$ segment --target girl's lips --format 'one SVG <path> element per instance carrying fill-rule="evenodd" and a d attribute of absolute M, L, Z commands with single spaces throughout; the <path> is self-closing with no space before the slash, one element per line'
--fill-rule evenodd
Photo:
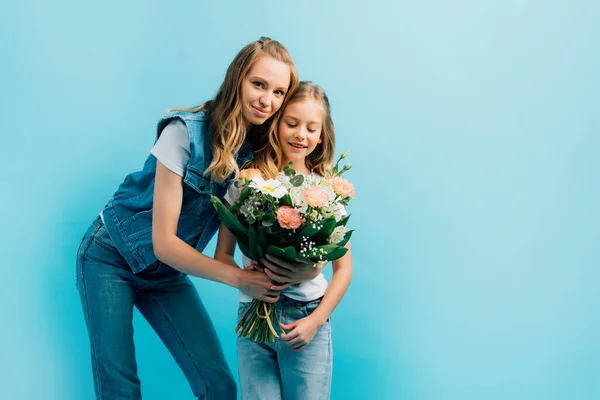
<path fill-rule="evenodd" d="M 290 142 L 288 142 L 288 145 L 293 149 L 291 150 L 297 151 L 301 151 L 307 148 L 306 146 L 302 145 L 295 144 Z"/>

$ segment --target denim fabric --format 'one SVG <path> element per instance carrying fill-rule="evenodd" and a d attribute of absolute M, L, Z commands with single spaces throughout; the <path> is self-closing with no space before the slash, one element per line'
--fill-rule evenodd
<path fill-rule="evenodd" d="M 231 179 L 220 182 L 214 181 L 204 174 L 212 159 L 210 140 L 212 131 L 205 112 L 192 113 L 179 111 L 168 114 L 158 122 L 157 138 L 168 123 L 176 117 L 186 124 L 190 143 L 190 158 L 185 173 L 182 206 L 178 226 L 177 236 L 201 252 L 219 228 L 220 220 L 210 201 L 211 196 L 223 197 Z M 157 261 L 152 244 L 152 214 L 155 176 L 157 160 L 151 153 L 147 159 L 142 170 L 129 174 L 102 211 L 104 222 L 115 246 L 133 271 L 137 273 Z M 247 142 L 242 147 L 236 159 L 240 167 L 253 158 L 251 143 Z"/>
<path fill-rule="evenodd" d="M 85 234 L 77 254 L 77 286 L 81 299 L 90 340 L 93 374 L 97 399 L 140 399 L 141 395 L 134 349 L 132 317 L 135 306 L 154 328 L 186 376 L 195 396 L 201 399 L 236 399 L 235 382 L 224 357 L 221 346 L 211 321 L 194 286 L 186 275 L 158 261 L 135 275 L 125 260 L 116 248 L 101 220 L 97 218 Z"/>
<path fill-rule="evenodd" d="M 304 349 L 298 352 L 292 351 L 281 339 L 277 338 L 274 344 L 260 344 L 246 338 L 237 338 L 238 365 L 242 400 L 256 399 L 311 400 L 330 399 L 333 354 L 332 349 L 330 320 L 328 320 L 317 332 L 314 338 Z M 282 296 L 275 307 L 282 324 L 288 324 L 308 316 L 315 310 L 320 303 L 321 299 L 308 302 L 302 302 L 290 299 Z M 238 312 L 238 322 L 250 304 L 241 302 Z M 282 331 L 277 327 L 278 333 Z"/>

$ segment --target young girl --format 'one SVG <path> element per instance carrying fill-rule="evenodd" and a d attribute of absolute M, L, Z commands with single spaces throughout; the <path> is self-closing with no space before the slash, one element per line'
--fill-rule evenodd
<path fill-rule="evenodd" d="M 95 391 L 98 399 L 140 399 L 141 395 L 134 350 L 132 317 L 134 304 L 156 331 L 186 375 L 195 396 L 202 398 L 236 399 L 235 383 L 225 360 L 211 321 L 190 279 L 189 274 L 234 286 L 244 293 L 271 302 L 276 301 L 282 288 L 261 272 L 237 269 L 200 253 L 217 230 L 219 222 L 210 201 L 210 195 L 223 196 L 231 179 L 239 173 L 239 168 L 253 157 L 251 143 L 260 132 L 256 128 L 261 125 L 269 126 L 281 107 L 289 91 L 297 87 L 297 72 L 289 53 L 281 44 L 268 38 L 262 38 L 243 48 L 234 59 L 214 100 L 194 109 L 173 111 L 158 122 L 157 139 L 141 171 L 128 175 L 84 236 L 77 254 L 77 282 L 89 334 Z M 300 281 L 317 274 L 298 263 L 298 271 L 289 281 Z"/>
<path fill-rule="evenodd" d="M 274 344 L 261 344 L 246 338 L 238 337 L 237 341 L 240 382 L 243 399 L 328 399 L 330 394 L 332 367 L 332 352 L 329 316 L 340 301 L 351 281 L 352 268 L 351 251 L 343 257 L 333 262 L 333 277 L 329 287 L 323 274 L 284 289 L 276 309 L 284 330 Z M 265 177 L 274 178 L 289 161 L 293 161 L 293 167 L 299 174 L 323 176 L 326 168 L 333 164 L 334 138 L 334 128 L 330 113 L 329 101 L 321 88 L 309 82 L 301 82 L 299 86 L 290 96 L 283 112 L 270 130 L 267 144 L 255 153 L 255 158 L 251 166 L 261 170 Z M 236 242 L 234 237 L 225 226 L 221 224 L 215 258 L 234 265 L 233 256 Z M 241 293 L 237 320 L 247 311 L 252 300 L 251 296 Z M 224 198 L 230 205 L 237 199 L 240 189 L 231 184 Z M 283 271 L 267 260 L 263 260 L 266 275 L 274 276 L 269 269 Z M 246 269 L 257 269 L 256 263 L 244 256 L 243 262 Z"/>

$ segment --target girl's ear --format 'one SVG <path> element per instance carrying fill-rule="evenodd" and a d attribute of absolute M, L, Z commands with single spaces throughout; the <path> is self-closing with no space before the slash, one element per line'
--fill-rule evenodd
<path fill-rule="evenodd" d="M 323 140 L 322 138 L 322 134 L 319 138 L 318 144 L 321 144 Z"/>

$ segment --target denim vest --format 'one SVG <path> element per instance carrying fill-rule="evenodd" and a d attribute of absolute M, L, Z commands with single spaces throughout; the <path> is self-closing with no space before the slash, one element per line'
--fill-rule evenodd
<path fill-rule="evenodd" d="M 179 118 L 187 127 L 190 145 L 190 159 L 185 170 L 182 206 L 178 224 L 177 236 L 197 250 L 202 251 L 218 229 L 220 222 L 217 214 L 210 201 L 210 196 L 223 197 L 232 177 L 223 182 L 213 181 L 210 176 L 204 176 L 204 172 L 212 160 L 210 141 L 212 131 L 205 112 L 192 113 L 180 111 L 176 111 L 168 114 L 159 121 L 157 129 L 157 140 L 166 125 L 174 118 Z M 153 252 L 152 235 L 152 214 L 154 186 L 157 160 L 151 153 L 146 160 L 142 170 L 128 175 L 103 210 L 103 217 L 106 228 L 117 249 L 123 256 L 134 273 L 138 273 L 158 260 Z M 240 167 L 253 158 L 251 143 L 245 143 L 236 159 Z"/>

